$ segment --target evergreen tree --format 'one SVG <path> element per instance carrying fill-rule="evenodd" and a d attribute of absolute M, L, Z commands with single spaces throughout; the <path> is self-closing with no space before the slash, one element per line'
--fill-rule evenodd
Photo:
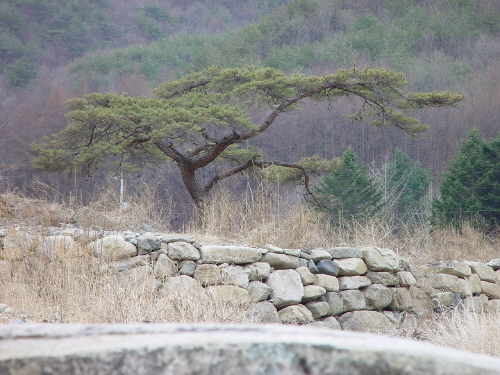
<path fill-rule="evenodd" d="M 428 191 L 429 185 L 432 179 L 427 169 L 423 167 L 419 161 L 412 161 L 408 155 L 403 152 L 400 148 L 396 148 L 393 153 L 388 163 L 386 164 L 384 172 L 386 182 L 387 198 L 390 202 L 392 206 L 392 213 L 399 217 L 407 218 L 406 215 L 411 212 L 420 211 L 422 205 L 422 201 Z"/>
<path fill-rule="evenodd" d="M 360 220 L 376 213 L 382 208 L 382 193 L 376 184 L 375 179 L 367 177 L 367 166 L 357 162 L 357 154 L 349 147 L 341 156 L 341 166 L 329 175 L 323 177 L 318 186 L 314 188 L 314 193 L 317 200 L 317 204 L 318 208 L 329 213 L 333 223 L 337 224 L 344 220 L 356 219 Z"/>
<path fill-rule="evenodd" d="M 488 228 L 496 226 L 500 221 L 500 136 L 489 143 L 481 138 L 478 130 L 473 130 L 468 135 L 444 176 L 440 188 L 440 199 L 434 199 L 432 206 L 432 224 L 437 225 L 451 225 L 460 226 L 460 221 L 469 220 L 484 225 Z"/>

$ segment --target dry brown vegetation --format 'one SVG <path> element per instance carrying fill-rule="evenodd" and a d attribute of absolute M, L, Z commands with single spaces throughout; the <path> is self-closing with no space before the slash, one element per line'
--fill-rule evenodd
<path fill-rule="evenodd" d="M 118 323 L 131 322 L 199 322 L 248 323 L 245 304 L 232 305 L 212 299 L 207 301 L 201 295 L 177 296 L 170 298 L 156 298 L 154 282 L 149 278 L 133 272 L 116 274 L 109 271 L 108 264 L 94 258 L 81 248 L 77 258 L 49 257 L 45 253 L 33 251 L 34 246 L 19 235 L 19 245 L 26 247 L 26 259 L 13 264 L 0 280 L 0 302 L 11 306 L 14 313 L 0 316 L 6 323 L 20 317 L 28 322 Z M 279 197 L 271 190 L 261 187 L 255 191 L 251 191 L 242 199 L 235 198 L 222 189 L 206 207 L 204 217 L 188 225 L 185 234 L 205 243 L 242 243 L 259 246 L 269 243 L 283 247 L 304 248 L 369 245 L 393 249 L 413 265 L 446 259 L 486 261 L 498 256 L 498 238 L 486 235 L 473 227 L 465 225 L 461 233 L 446 229 L 430 232 L 427 226 L 408 226 L 393 230 L 382 220 L 346 225 L 341 228 L 329 228 L 321 214 L 300 203 L 294 203 Z M 145 186 L 140 195 L 126 198 L 129 203 L 126 209 L 120 210 L 118 198 L 112 189 L 105 190 L 90 204 L 84 207 L 71 202 L 28 198 L 12 192 L 0 195 L 1 223 L 5 226 L 31 228 L 44 232 L 56 223 L 76 219 L 85 226 L 98 225 L 108 230 L 134 228 L 147 223 L 159 231 L 168 231 L 168 216 L 170 211 L 155 204 L 155 189 Z M 402 335 L 421 338 L 442 345 L 500 356 L 499 330 L 499 313 L 480 314 L 472 312 L 452 311 L 407 332 L 398 332 Z"/>

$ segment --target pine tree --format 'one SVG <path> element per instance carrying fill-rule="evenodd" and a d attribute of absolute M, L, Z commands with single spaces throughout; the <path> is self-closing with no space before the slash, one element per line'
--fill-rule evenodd
<path fill-rule="evenodd" d="M 478 130 L 473 130 L 468 135 L 444 176 L 440 188 L 440 198 L 433 201 L 432 208 L 432 224 L 437 225 L 453 225 L 459 227 L 462 220 L 469 220 L 477 224 L 481 224 L 490 229 L 500 223 L 500 136 L 489 143 L 481 138 Z"/>
<path fill-rule="evenodd" d="M 388 191 L 388 199 L 390 199 L 392 206 L 392 213 L 401 218 L 407 219 L 409 213 L 420 211 L 423 203 L 422 201 L 427 193 L 431 179 L 432 179 L 427 169 L 423 167 L 419 161 L 412 161 L 408 155 L 403 152 L 400 148 L 396 148 L 390 158 L 384 169 L 384 173 L 386 177 L 386 188 Z"/>
<path fill-rule="evenodd" d="M 314 193 L 318 202 L 317 207 L 331 215 L 331 220 L 334 224 L 338 224 L 345 220 L 355 219 L 360 220 L 377 213 L 382 207 L 382 193 L 373 178 L 369 178 L 367 174 L 367 166 L 357 163 L 357 155 L 350 147 L 341 155 L 341 166 L 329 175 L 323 177 L 318 185 L 314 189 Z"/>

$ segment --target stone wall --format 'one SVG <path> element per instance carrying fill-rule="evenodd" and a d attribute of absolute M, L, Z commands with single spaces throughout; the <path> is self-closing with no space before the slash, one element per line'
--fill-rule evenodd
<path fill-rule="evenodd" d="M 486 263 L 449 261 L 417 267 L 413 267 L 391 250 L 372 247 L 335 247 L 324 249 L 283 249 L 269 244 L 261 248 L 231 245 L 207 245 L 175 234 L 120 232 L 84 231 L 69 225 L 44 236 L 15 231 L 3 233 L 0 267 L 0 273 L 9 271 L 11 262 L 22 261 L 27 246 L 38 249 L 50 257 L 62 257 L 77 256 L 83 243 L 93 255 L 106 261 L 112 271 L 126 276 L 147 275 L 160 298 L 173 293 L 187 293 L 203 291 L 209 296 L 233 302 L 251 303 L 247 313 L 249 318 L 256 323 L 280 323 L 303 324 L 352 330 L 391 332 L 396 328 L 414 326 L 419 318 L 429 317 L 433 312 L 454 307 L 479 310 L 500 308 L 500 259 Z"/>

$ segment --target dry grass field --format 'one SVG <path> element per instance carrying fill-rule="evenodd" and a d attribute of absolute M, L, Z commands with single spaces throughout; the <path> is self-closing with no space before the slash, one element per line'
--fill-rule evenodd
<path fill-rule="evenodd" d="M 133 283 L 108 270 L 107 264 L 94 258 L 82 247 L 77 258 L 54 257 L 50 258 L 34 251 L 33 243 L 20 236 L 18 240 L 26 250 L 24 262 L 16 262 L 9 273 L 0 276 L 0 302 L 9 305 L 17 317 L 29 322 L 91 323 L 164 322 L 196 322 L 251 323 L 246 316 L 246 304 L 231 305 L 197 295 L 157 298 L 150 277 L 132 273 Z M 229 193 L 222 191 L 206 206 L 203 217 L 188 224 L 183 234 L 204 243 L 245 244 L 260 246 L 268 243 L 285 248 L 308 248 L 370 245 L 392 249 L 414 266 L 439 260 L 457 260 L 486 261 L 499 257 L 499 239 L 466 225 L 460 234 L 450 228 L 431 232 L 427 226 L 402 226 L 396 231 L 382 220 L 351 224 L 338 228 L 329 227 L 320 213 L 302 204 L 291 204 L 263 187 L 239 199 L 232 198 Z M 170 232 L 169 224 L 172 208 L 157 206 L 154 189 L 145 186 L 140 195 L 129 197 L 127 209 L 119 210 L 116 195 L 111 191 L 105 191 L 90 204 L 83 206 L 76 203 L 24 197 L 18 193 L 9 192 L 0 195 L 0 222 L 4 229 L 34 229 L 43 234 L 55 226 L 76 220 L 84 229 L 96 225 L 106 230 L 121 230 L 149 225 L 157 231 Z M 415 330 L 397 334 L 426 340 L 434 343 L 492 355 L 500 356 L 500 313 L 476 313 L 457 310 L 437 316 L 431 321 L 424 322 Z M 8 322 L 7 316 L 0 314 L 0 318 Z"/>

